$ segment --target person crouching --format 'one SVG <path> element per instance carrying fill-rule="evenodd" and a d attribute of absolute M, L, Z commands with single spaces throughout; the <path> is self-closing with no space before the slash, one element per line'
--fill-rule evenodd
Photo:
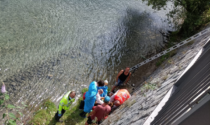
<path fill-rule="evenodd" d="M 98 105 L 100 105 L 104 103 L 102 100 L 104 97 L 99 96 L 103 93 L 103 89 L 99 89 L 97 94 L 96 97 L 96 101 L 95 106 Z"/>

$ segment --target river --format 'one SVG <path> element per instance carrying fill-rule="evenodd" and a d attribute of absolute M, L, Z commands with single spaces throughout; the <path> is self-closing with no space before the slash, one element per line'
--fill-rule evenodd
<path fill-rule="evenodd" d="M 159 30 L 168 30 L 172 28 L 165 22 L 167 10 L 155 11 L 140 0 L 99 0 L 95 1 L 91 0 L 0 0 L 0 78 L 6 85 L 11 98 L 12 103 L 19 105 L 20 102 L 25 102 L 29 105 L 35 105 L 40 103 L 43 99 L 50 98 L 57 103 L 60 98 L 65 93 L 70 90 L 75 90 L 79 93 L 82 88 L 87 87 L 90 82 L 94 80 L 107 79 L 110 83 L 110 85 L 114 83 L 114 79 L 118 71 L 128 66 L 132 66 L 138 63 L 149 53 L 156 53 L 164 44 Z"/>

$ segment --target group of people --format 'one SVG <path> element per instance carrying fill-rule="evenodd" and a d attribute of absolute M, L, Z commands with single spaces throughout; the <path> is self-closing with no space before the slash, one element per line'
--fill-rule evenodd
<path fill-rule="evenodd" d="M 118 74 L 116 79 L 116 83 L 113 87 L 111 91 L 111 92 L 108 93 L 108 82 L 107 80 L 103 81 L 101 80 L 97 82 L 95 81 L 91 82 L 89 86 L 88 90 L 83 96 L 83 100 L 80 105 L 80 109 L 84 110 L 80 113 L 80 117 L 86 118 L 87 112 L 88 114 L 87 119 L 88 117 L 88 119 L 85 125 L 92 124 L 93 122 L 99 124 L 103 121 L 102 120 L 106 119 L 111 112 L 121 105 L 128 99 L 131 97 L 131 96 L 127 89 L 119 89 L 118 91 L 114 92 L 114 91 L 117 86 L 121 86 L 123 83 L 126 84 L 130 78 L 131 73 L 128 71 L 131 70 L 127 67 L 125 70 L 121 70 Z M 74 98 L 75 98 L 76 93 L 73 91 L 66 93 L 62 99 L 59 104 L 59 108 L 57 113 L 55 115 L 55 120 L 57 121 L 61 121 L 59 120 L 65 112 L 75 100 Z"/>

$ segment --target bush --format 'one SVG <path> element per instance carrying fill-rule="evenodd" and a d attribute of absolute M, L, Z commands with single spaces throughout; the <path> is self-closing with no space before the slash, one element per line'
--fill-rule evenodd
<path fill-rule="evenodd" d="M 52 119 L 55 114 L 57 110 L 57 108 L 55 104 L 48 99 L 44 101 L 44 103 L 39 106 L 40 111 L 39 109 L 38 111 L 34 113 L 34 116 L 29 123 L 30 124 L 34 125 L 45 124 L 49 124 L 51 119 Z"/>
<path fill-rule="evenodd" d="M 4 112 L 3 115 L 2 120 L 5 120 L 4 124 L 7 125 L 16 125 L 16 124 L 19 120 L 19 124 L 22 124 L 19 118 L 14 114 L 10 112 L 8 112 L 9 110 L 14 109 L 15 109 L 16 113 L 20 115 L 21 117 L 22 115 L 22 114 L 19 110 L 24 108 L 25 107 L 27 106 L 22 102 L 23 107 L 15 106 L 8 103 L 9 99 L 10 99 L 9 94 L 7 94 L 6 88 L 4 82 L 1 89 L 0 98 L 0 106 L 1 108 L 6 110 L 5 114 Z"/>
<path fill-rule="evenodd" d="M 198 28 L 199 28 L 205 24 L 210 21 L 210 8 L 209 10 L 210 4 L 210 0 L 173 0 L 174 8 L 167 14 L 170 20 L 171 19 L 173 20 L 171 21 L 177 25 L 174 26 L 178 29 L 180 29 L 178 34 L 184 37 L 185 36 L 189 36 L 195 33 Z M 160 9 L 165 8 L 167 2 L 171 0 L 142 0 L 144 1 L 148 1 L 148 5 L 152 5 L 153 9 Z M 181 25 L 181 20 L 183 20 L 183 22 Z"/>
<path fill-rule="evenodd" d="M 88 91 L 88 88 L 84 88 L 81 90 L 82 94 L 83 94 Z"/>

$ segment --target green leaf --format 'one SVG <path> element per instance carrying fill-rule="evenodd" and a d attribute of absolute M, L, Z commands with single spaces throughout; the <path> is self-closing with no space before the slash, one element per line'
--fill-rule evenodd
<path fill-rule="evenodd" d="M 20 121 L 20 119 L 18 118 L 15 119 Z"/>
<path fill-rule="evenodd" d="M 4 100 L 0 100 L 0 104 L 1 106 L 4 102 Z"/>
<path fill-rule="evenodd" d="M 16 108 L 22 109 L 24 107 L 17 106 Z"/>
<path fill-rule="evenodd" d="M 22 117 L 23 115 L 21 112 L 18 112 Z"/>
<path fill-rule="evenodd" d="M 3 116 L 3 120 L 5 118 L 6 114 L 4 112 Z"/>
<path fill-rule="evenodd" d="M 18 106 L 16 108 L 22 109 L 22 107 Z"/>
<path fill-rule="evenodd" d="M 5 100 L 8 100 L 10 98 L 8 94 L 5 94 Z"/>
<path fill-rule="evenodd" d="M 26 106 L 24 102 L 21 102 L 24 107 L 27 107 L 27 104 Z"/>
<path fill-rule="evenodd" d="M 16 119 L 16 117 L 13 113 L 9 113 L 9 117 L 15 119 Z"/>
<path fill-rule="evenodd" d="M 11 109 L 14 108 L 15 108 L 15 106 L 10 104 L 8 104 L 7 107 Z"/>
<path fill-rule="evenodd" d="M 4 95 L 2 94 L 4 93 L 0 93 L 0 96 Z"/>
<path fill-rule="evenodd" d="M 8 121 L 10 125 L 16 125 L 16 120 L 9 119 L 11 120 Z"/>

